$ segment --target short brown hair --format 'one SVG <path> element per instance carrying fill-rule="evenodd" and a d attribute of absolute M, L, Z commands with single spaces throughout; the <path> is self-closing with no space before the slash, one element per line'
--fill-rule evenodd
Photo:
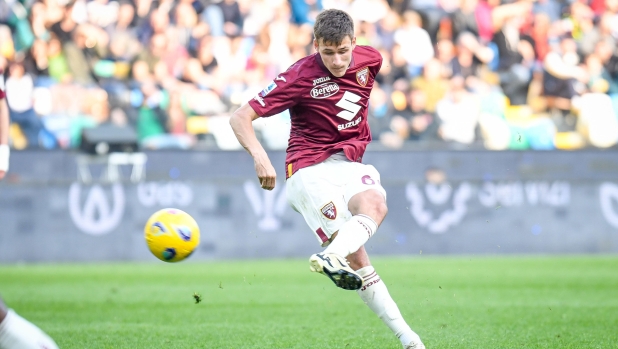
<path fill-rule="evenodd" d="M 328 44 L 340 45 L 347 35 L 352 40 L 354 36 L 354 24 L 350 15 L 343 11 L 336 9 L 329 9 L 320 13 L 317 17 L 314 26 L 314 34 L 315 38 L 319 43 L 319 39 L 323 39 L 323 43 Z"/>

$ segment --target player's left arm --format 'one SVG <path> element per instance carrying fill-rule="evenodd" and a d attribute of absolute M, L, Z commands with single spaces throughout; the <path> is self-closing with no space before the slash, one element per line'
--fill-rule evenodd
<path fill-rule="evenodd" d="M 298 76 L 298 69 L 293 66 L 285 72 L 281 74 L 251 100 L 242 106 L 234 113 L 230 119 L 230 124 L 238 140 L 245 149 L 253 157 L 256 172 L 262 188 L 268 190 L 274 189 L 276 182 L 276 175 L 275 170 L 265 150 L 257 138 L 252 123 L 252 121 L 260 117 L 268 117 L 279 113 L 294 106 L 297 102 L 300 89 L 296 83 Z"/>
<path fill-rule="evenodd" d="M 0 180 L 3 179 L 9 167 L 9 163 L 10 149 L 8 145 L 9 131 L 9 111 L 7 103 L 4 97 L 4 92 L 0 90 Z"/>
<path fill-rule="evenodd" d="M 230 119 L 230 124 L 239 142 L 253 158 L 256 172 L 262 188 L 268 190 L 274 189 L 276 182 L 276 172 L 265 150 L 257 138 L 252 123 L 256 119 L 260 117 L 254 110 L 249 103 L 246 103 L 234 112 Z"/>

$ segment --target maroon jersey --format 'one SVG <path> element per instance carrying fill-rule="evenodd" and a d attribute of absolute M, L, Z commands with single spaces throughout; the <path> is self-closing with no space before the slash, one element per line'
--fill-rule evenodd
<path fill-rule="evenodd" d="M 352 53 L 352 59 L 349 67 L 344 76 L 340 77 L 333 76 L 324 65 L 318 53 L 303 58 L 290 67 L 285 73 L 281 74 L 268 86 L 248 103 L 260 117 L 268 117 L 289 109 L 291 117 L 291 129 L 286 158 L 286 179 L 298 170 L 323 161 L 333 154 L 343 152 L 349 160 L 361 163 L 367 144 L 372 140 L 367 119 L 367 110 L 371 91 L 375 77 L 379 71 L 382 63 L 382 57 L 378 51 L 368 46 L 356 46 Z"/>
<path fill-rule="evenodd" d="M 6 95 L 5 96 L 5 92 L 1 89 L 0 90 L 0 100 L 4 99 Z"/>

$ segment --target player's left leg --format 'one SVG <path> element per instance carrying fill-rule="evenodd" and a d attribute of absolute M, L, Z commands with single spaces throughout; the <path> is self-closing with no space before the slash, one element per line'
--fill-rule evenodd
<path fill-rule="evenodd" d="M 379 188 L 366 190 L 355 194 L 348 200 L 348 208 L 352 215 L 351 219 L 341 226 L 337 235 L 326 249 L 324 253 L 333 253 L 342 256 L 347 256 L 355 252 L 367 242 L 375 233 L 378 227 L 384 219 L 388 211 L 384 189 L 380 186 Z"/>
<path fill-rule="evenodd" d="M 0 297 L 0 349 L 58 349 L 58 347 L 51 338 L 36 326 L 20 316 L 16 312 L 6 307 Z"/>
<path fill-rule="evenodd" d="M 346 257 L 351 268 L 361 275 L 364 281 L 363 285 L 357 292 L 362 300 L 391 330 L 395 334 L 402 344 L 404 349 L 424 349 L 425 347 L 420 338 L 410 327 L 403 318 L 396 304 L 390 295 L 386 286 L 371 264 L 364 247 L 361 247 L 355 252 Z"/>
<path fill-rule="evenodd" d="M 354 195 L 348 203 L 348 209 L 352 216 L 349 220 L 342 224 L 338 231 L 330 240 L 330 245 L 321 253 L 314 254 L 310 258 L 310 269 L 328 276 L 338 287 L 349 290 L 359 290 L 363 284 L 362 276 L 355 272 L 348 264 L 345 257 L 355 252 L 364 245 L 375 232 L 386 215 L 387 211 L 384 192 L 376 189 L 369 189 Z"/>

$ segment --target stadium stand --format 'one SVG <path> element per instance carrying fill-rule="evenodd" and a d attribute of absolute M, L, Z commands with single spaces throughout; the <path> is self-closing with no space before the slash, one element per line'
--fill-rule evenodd
<path fill-rule="evenodd" d="M 541 150 L 615 147 L 618 140 L 618 60 L 616 40 L 618 36 L 618 0 L 502 0 L 219 0 L 3 0 L 0 5 L 0 86 L 6 90 L 12 121 L 12 148 L 21 149 L 31 147 L 79 149 L 84 128 L 109 125 L 134 129 L 142 149 L 239 149 L 226 123 L 228 115 L 299 58 L 312 53 L 312 21 L 322 8 L 338 8 L 348 11 L 357 22 L 357 43 L 377 47 L 385 59 L 371 98 L 369 121 L 378 146 L 391 149 L 530 149 Z M 283 113 L 273 118 L 256 122 L 262 139 L 268 149 L 285 149 L 290 115 Z"/>

